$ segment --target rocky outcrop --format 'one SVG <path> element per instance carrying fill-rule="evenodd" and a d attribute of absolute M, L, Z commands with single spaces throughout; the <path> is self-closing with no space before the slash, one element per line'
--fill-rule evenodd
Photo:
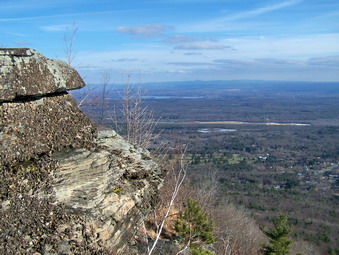
<path fill-rule="evenodd" d="M 63 62 L 47 59 L 35 51 L 28 49 L 0 49 L 0 174 L 4 177 L 0 179 L 0 254 L 122 254 L 132 239 L 139 225 L 152 209 L 156 200 L 157 191 L 162 182 L 162 171 L 151 158 L 149 152 L 127 142 L 112 130 L 97 132 L 96 128 L 91 122 L 78 108 L 76 103 L 66 91 L 84 86 L 76 71 Z"/>
<path fill-rule="evenodd" d="M 16 98 L 34 96 L 39 96 L 57 92 L 61 92 L 79 88 L 85 85 L 78 73 L 73 69 L 68 66 L 65 62 L 57 60 L 52 60 L 44 57 L 39 53 L 32 49 L 24 49 L 0 49 L 0 102 L 12 100 Z"/>

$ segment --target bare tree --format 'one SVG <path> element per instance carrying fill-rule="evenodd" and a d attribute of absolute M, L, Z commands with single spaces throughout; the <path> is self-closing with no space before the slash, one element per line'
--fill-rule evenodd
<path fill-rule="evenodd" d="M 67 63 L 71 66 L 76 56 L 76 52 L 74 48 L 74 46 L 78 30 L 79 30 L 78 25 L 74 21 L 71 26 L 67 26 L 63 37 L 64 45 L 64 55 Z M 78 107 L 81 108 L 84 106 L 92 104 L 94 100 L 88 100 L 90 99 L 91 91 L 95 88 L 86 86 L 86 88 L 82 88 L 81 90 L 72 91 L 71 94 L 77 99 L 78 103 Z M 87 102 L 89 101 L 93 101 L 91 103 Z"/>
<path fill-rule="evenodd" d="M 111 76 L 108 72 L 104 72 L 106 73 L 103 73 L 101 82 L 102 88 L 102 93 L 100 99 L 100 106 L 101 110 L 100 117 L 100 121 L 101 125 L 103 125 L 105 124 L 107 103 L 107 94 L 108 94 L 110 90 L 108 87 L 111 77 Z"/>
<path fill-rule="evenodd" d="M 70 27 L 66 26 L 66 31 L 63 38 L 65 44 L 64 47 L 64 52 L 66 60 L 66 61 L 70 66 L 74 60 L 76 55 L 76 51 L 74 49 L 74 45 L 78 30 L 79 29 L 76 23 L 74 21 Z"/>
<path fill-rule="evenodd" d="M 154 251 L 156 247 L 161 235 L 165 224 L 167 219 L 171 216 L 170 214 L 174 206 L 176 199 L 185 180 L 187 175 L 188 165 L 191 163 L 186 161 L 185 157 L 187 149 L 187 144 L 184 149 L 181 153 L 179 159 L 172 163 L 174 163 L 169 170 L 170 172 L 168 173 L 173 181 L 171 184 L 173 184 L 172 187 L 167 187 L 171 190 L 167 194 L 168 198 L 166 198 L 167 201 L 162 200 L 165 210 L 163 216 L 157 216 L 156 211 L 154 212 L 155 216 L 154 218 L 154 222 L 156 226 L 156 232 L 155 239 L 152 245 L 148 250 L 148 255 L 151 255 Z"/>
<path fill-rule="evenodd" d="M 249 254 L 260 254 L 261 244 L 265 242 L 266 238 L 255 221 L 249 215 L 245 209 L 237 207 L 231 203 L 224 201 L 214 208 L 212 212 L 212 216 L 216 224 L 216 250 L 217 254 L 234 255 Z"/>
<path fill-rule="evenodd" d="M 148 148 L 152 140 L 158 136 L 154 134 L 154 129 L 158 122 L 154 116 L 154 111 L 150 109 L 146 106 L 144 106 L 143 98 L 144 94 L 141 90 L 139 86 L 132 84 L 132 75 L 128 73 L 124 81 L 124 86 L 122 98 L 122 127 L 118 125 L 118 120 L 115 113 L 111 118 L 115 124 L 117 131 L 121 131 L 125 137 L 128 141 L 138 145 L 143 148 Z"/>

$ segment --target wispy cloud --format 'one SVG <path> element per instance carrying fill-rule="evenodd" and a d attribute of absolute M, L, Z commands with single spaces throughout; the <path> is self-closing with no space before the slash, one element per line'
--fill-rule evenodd
<path fill-rule="evenodd" d="M 278 10 L 284 8 L 288 7 L 293 6 L 302 2 L 304 0 L 289 0 L 283 2 L 258 8 L 253 10 L 247 11 L 240 13 L 234 15 L 228 16 L 219 20 L 220 21 L 230 21 L 253 17 L 257 16 L 270 12 Z"/>
<path fill-rule="evenodd" d="M 196 44 L 181 44 L 177 46 L 174 47 L 174 49 L 181 50 L 220 50 L 227 49 L 227 48 L 231 49 L 234 48 L 230 46 L 226 46 L 221 44 L 214 44 L 204 43 L 198 44 L 198 43 Z"/>
<path fill-rule="evenodd" d="M 187 52 L 182 55 L 191 56 L 197 56 L 202 55 L 202 53 L 196 52 Z"/>
<path fill-rule="evenodd" d="M 129 12 L 127 11 L 123 11 L 115 10 L 113 11 L 95 11 L 83 12 L 67 13 L 57 14 L 45 15 L 41 15 L 24 17 L 4 18 L 0 18 L 0 22 L 14 22 L 21 21 L 40 20 L 55 18 L 59 18 L 70 17 L 78 18 L 82 16 L 84 17 L 88 17 L 90 15 L 100 15 L 109 14 L 120 13 Z"/>
<path fill-rule="evenodd" d="M 183 66 L 214 66 L 216 65 L 212 63 L 198 62 L 168 62 L 170 63 L 166 63 L 170 65 Z"/>
<path fill-rule="evenodd" d="M 6 34 L 11 35 L 22 37 L 26 37 L 28 35 L 26 34 L 21 33 L 9 32 L 5 32 Z"/>
<path fill-rule="evenodd" d="M 24 41 L 14 41 L 14 44 L 21 47 L 23 46 L 27 46 L 31 44 L 30 42 Z"/>
<path fill-rule="evenodd" d="M 310 65 L 328 66 L 331 66 L 339 68 L 339 55 L 335 56 L 320 57 L 316 58 L 311 58 L 306 62 Z"/>
<path fill-rule="evenodd" d="M 39 28 L 45 31 L 54 32 L 61 31 L 65 31 L 67 30 L 67 26 L 69 25 L 65 24 L 62 25 L 57 25 L 43 26 Z"/>
<path fill-rule="evenodd" d="M 170 73 L 185 74 L 186 74 L 191 72 L 187 70 L 177 69 L 173 69 L 168 71 Z"/>
<path fill-rule="evenodd" d="M 337 56 L 330 56 L 326 57 L 312 58 L 305 60 L 290 59 L 272 58 L 265 58 L 250 60 L 221 59 L 214 60 L 214 64 L 220 68 L 225 67 L 229 67 L 237 68 L 239 67 L 244 68 L 253 67 L 257 68 L 280 69 L 282 70 L 287 68 L 289 69 L 296 68 L 300 69 L 300 68 L 304 69 L 313 67 L 311 66 L 316 66 L 326 68 L 326 67 L 331 68 L 339 68 L 339 55 Z"/>
<path fill-rule="evenodd" d="M 238 23 L 237 25 L 236 21 L 252 18 L 258 16 L 281 9 L 296 5 L 304 1 L 302 0 L 288 0 L 282 2 L 264 6 L 258 8 L 237 13 L 232 15 L 228 15 L 221 17 L 208 20 L 189 25 L 183 26 L 180 31 L 189 32 L 194 32 L 203 31 L 205 32 L 231 30 L 237 30 L 242 27 Z"/>
<path fill-rule="evenodd" d="M 197 42 L 208 41 L 212 42 L 216 42 L 217 40 L 205 37 L 195 37 L 183 35 L 181 35 L 178 34 L 171 37 L 167 38 L 163 40 L 164 42 L 176 44 L 177 43 L 184 43 Z"/>
<path fill-rule="evenodd" d="M 208 65 L 193 65 L 182 63 L 190 77 L 197 79 L 222 79 L 249 79 L 272 80 L 316 81 L 338 81 L 338 76 L 339 56 L 328 56 L 330 57 L 313 58 L 305 60 L 289 59 L 278 59 L 280 58 L 246 60 L 230 59 L 217 59 L 212 63 L 205 63 Z M 180 71 L 180 62 L 177 63 Z"/>
<path fill-rule="evenodd" d="M 111 61 L 116 62 L 134 62 L 139 60 L 136 58 L 117 58 L 119 59 L 114 59 Z"/>
<path fill-rule="evenodd" d="M 234 38 L 224 39 L 219 42 L 225 45 L 236 45 L 237 51 L 234 57 L 251 59 L 266 58 L 273 58 L 293 59 L 291 58 L 304 59 L 307 57 L 319 56 L 334 55 L 339 52 L 339 34 L 332 33 L 334 34 L 322 34 L 302 35 L 291 37 L 254 37 Z"/>
<path fill-rule="evenodd" d="M 148 38 L 162 36 L 164 35 L 162 34 L 172 29 L 172 27 L 164 25 L 158 24 L 151 24 L 149 25 L 140 26 L 128 27 L 123 27 L 125 26 L 117 27 L 116 30 L 120 32 L 131 35 L 135 38 Z"/>

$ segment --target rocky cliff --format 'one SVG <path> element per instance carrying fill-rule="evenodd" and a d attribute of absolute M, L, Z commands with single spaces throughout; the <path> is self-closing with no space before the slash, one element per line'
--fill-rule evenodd
<path fill-rule="evenodd" d="M 76 103 L 66 91 L 83 87 L 84 83 L 76 71 L 63 62 L 46 58 L 32 49 L 0 49 L 0 169 L 2 177 L 0 181 L 0 254 L 121 254 L 125 252 L 140 224 L 153 208 L 157 191 L 162 182 L 162 171 L 151 158 L 149 152 L 125 141 L 112 130 L 99 132 L 91 122 L 78 108 Z"/>

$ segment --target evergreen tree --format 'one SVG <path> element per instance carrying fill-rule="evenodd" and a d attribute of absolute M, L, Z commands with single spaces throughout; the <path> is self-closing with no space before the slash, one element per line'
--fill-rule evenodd
<path fill-rule="evenodd" d="M 208 250 L 203 248 L 204 247 L 199 246 L 197 247 L 191 247 L 190 249 L 191 255 L 214 255 L 214 253 Z"/>
<path fill-rule="evenodd" d="M 183 210 L 180 214 L 176 223 L 176 230 L 179 236 L 181 237 L 184 244 L 189 244 L 189 247 L 192 254 L 199 255 L 205 255 L 214 254 L 209 251 L 203 248 L 203 245 L 210 244 L 214 243 L 215 239 L 213 233 L 214 229 L 214 225 L 213 221 L 209 219 L 208 214 L 201 211 L 201 208 L 195 200 L 189 198 L 185 205 Z"/>
<path fill-rule="evenodd" d="M 292 242 L 293 241 L 288 238 L 288 236 L 292 233 L 293 229 L 288 223 L 288 218 L 286 215 L 280 214 L 279 216 L 274 218 L 273 221 L 273 228 L 267 231 L 264 230 L 265 235 L 269 238 L 269 242 L 268 244 L 263 246 L 265 255 L 284 255 L 288 253 L 289 252 L 289 248 Z"/>

